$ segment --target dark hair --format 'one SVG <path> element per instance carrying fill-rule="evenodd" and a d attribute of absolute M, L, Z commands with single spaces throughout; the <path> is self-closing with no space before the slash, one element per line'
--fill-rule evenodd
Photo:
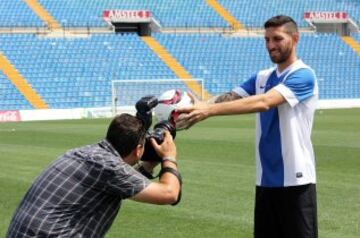
<path fill-rule="evenodd" d="M 118 152 L 123 158 L 130 154 L 132 150 L 134 150 L 138 144 L 142 144 L 145 139 L 145 133 L 146 133 L 145 129 L 141 120 L 129 114 L 124 113 L 116 116 L 111 122 L 108 128 L 106 138 Z"/>
<path fill-rule="evenodd" d="M 279 16 L 275 16 L 269 19 L 265 22 L 264 27 L 266 29 L 272 27 L 279 27 L 284 25 L 287 33 L 290 34 L 292 34 L 298 32 L 298 28 L 297 24 L 291 17 L 283 15 L 277 15 Z"/>

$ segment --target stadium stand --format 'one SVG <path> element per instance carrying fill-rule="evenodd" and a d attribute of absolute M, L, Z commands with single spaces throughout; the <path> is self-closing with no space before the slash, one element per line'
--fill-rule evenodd
<path fill-rule="evenodd" d="M 23 1 L 15 0 L 17 1 L 11 0 L 1 0 L 0 9 L 1 14 L 0 15 L 0 27 L 42 27 L 45 25 Z"/>
<path fill-rule="evenodd" d="M 225 37 L 221 35 L 207 34 L 156 34 L 155 36 L 158 41 L 166 47 L 195 78 L 205 78 L 205 88 L 212 94 L 216 94 L 227 91 L 237 84 L 241 81 L 247 79 L 250 75 L 255 73 L 260 68 L 272 66 L 270 61 L 269 61 L 263 46 L 263 38 Z"/>
<path fill-rule="evenodd" d="M 170 5 L 168 0 L 147 1 L 129 0 L 101 0 L 103 1 L 87 0 L 78 1 L 68 0 L 57 1 L 49 0 L 40 0 L 39 2 L 52 14 L 62 26 L 78 27 L 81 26 L 105 26 L 105 23 L 102 19 L 102 11 L 108 9 L 117 9 L 136 10 L 143 9 L 150 10 L 154 16 L 160 23 L 164 27 L 226 27 L 227 23 L 207 5 L 205 1 L 199 0 L 190 0 L 172 1 Z"/>
<path fill-rule="evenodd" d="M 300 1 L 285 1 L 281 0 L 261 1 L 251 1 L 251 5 L 249 0 L 240 0 L 236 1 L 230 0 L 218 0 L 222 5 L 229 10 L 232 15 L 234 16 L 248 28 L 257 28 L 262 27 L 264 22 L 273 15 L 283 14 L 291 16 L 296 21 L 297 21 L 300 27 L 306 27 L 307 23 L 303 19 L 304 12 L 309 11 L 343 11 L 348 12 L 349 16 L 359 22 L 360 22 L 360 1 L 348 0 L 341 1 L 337 0 L 322 0 Z"/>
<path fill-rule="evenodd" d="M 356 39 L 359 44 L 360 42 L 360 33 L 358 32 L 356 33 L 352 33 L 351 36 L 355 39 Z"/>
<path fill-rule="evenodd" d="M 173 79 L 179 77 L 160 58 L 137 34 L 113 34 L 110 30 L 108 34 L 83 34 L 68 36 L 57 35 L 50 37 L 44 35 L 5 33 L 0 34 L 0 50 L 51 109 L 106 107 L 111 106 L 111 81 L 126 79 Z M 210 32 L 206 33 L 153 33 L 154 38 L 176 59 L 193 78 L 204 78 L 205 88 L 210 94 L 218 94 L 229 90 L 249 77 L 260 69 L 273 66 L 267 55 L 261 34 L 235 35 Z M 51 0 L 37 0 L 62 26 L 77 27 L 93 27 L 106 26 L 101 17 L 102 11 L 108 9 L 149 9 L 162 26 L 171 28 L 198 27 L 230 27 L 227 22 L 203 0 L 195 0 L 172 1 L 170 5 L 168 0 L 149 1 L 131 0 L 105 0 L 101 1 L 89 0 L 78 1 L 68 0 L 57 1 Z M 301 38 L 298 51 L 299 56 L 316 70 L 319 79 L 320 99 L 333 99 L 360 98 L 360 56 L 336 34 L 324 34 L 304 33 Z M 347 0 L 343 1 L 330 0 L 298 1 L 257 1 L 242 0 L 236 1 L 218 0 L 219 3 L 248 28 L 261 28 L 264 21 L 275 14 L 289 14 L 299 22 L 301 27 L 307 26 L 302 18 L 304 11 L 346 11 L 353 18 L 359 22 L 360 10 L 360 2 Z M 38 27 L 47 25 L 22 1 L 2 0 L 0 22 L 0 27 Z M 0 70 L 1 95 L 0 110 L 24 109 L 34 108 Z M 351 33 L 352 38 L 360 42 L 360 33 Z"/>
<path fill-rule="evenodd" d="M 15 87 L 0 70 L 0 102 L 1 102 L 0 106 L 0 110 L 7 110 L 20 109 L 18 110 L 24 109 L 28 109 L 32 108 L 28 101 L 21 95 Z"/>
<path fill-rule="evenodd" d="M 0 35 L 0 48 L 7 57 L 47 103 L 52 108 L 97 107 L 111 106 L 111 80 L 118 79 L 143 79 L 176 78 L 173 74 L 145 45 L 136 34 L 99 34 L 86 38 L 40 38 L 34 35 L 13 34 L 11 35 Z"/>
<path fill-rule="evenodd" d="M 307 35 L 303 35 L 298 48 L 299 55 L 302 59 L 314 68 L 318 77 L 320 98 L 323 99 L 360 98 L 360 59 L 359 55 L 343 42 L 339 36 L 335 34 L 327 34 Z"/>
<path fill-rule="evenodd" d="M 264 47 L 263 37 L 225 37 L 221 35 L 207 34 L 156 34 L 156 38 L 186 67 L 195 78 L 205 78 L 206 89 L 213 94 L 225 92 L 247 79 L 258 70 L 263 68 L 272 67 L 272 64 Z M 360 98 L 360 58 L 354 51 L 342 42 L 340 37 L 334 34 L 306 34 L 302 36 L 299 44 L 298 53 L 303 60 L 314 68 L 319 78 L 320 96 L 323 99 L 336 98 Z"/>

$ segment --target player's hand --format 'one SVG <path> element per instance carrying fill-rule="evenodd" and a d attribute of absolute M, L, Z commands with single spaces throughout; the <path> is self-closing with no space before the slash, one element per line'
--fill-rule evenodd
<path fill-rule="evenodd" d="M 177 152 L 176 150 L 176 146 L 171 135 L 169 131 L 165 131 L 164 140 L 160 145 L 158 144 L 154 138 L 151 138 L 150 140 L 152 145 L 156 152 L 161 158 L 168 157 L 174 158 L 176 159 Z"/>
<path fill-rule="evenodd" d="M 187 129 L 189 128 L 198 122 L 204 120 L 210 116 L 210 106 L 207 102 L 198 101 L 197 103 L 192 106 L 188 107 L 179 108 L 175 111 L 180 114 L 180 115 L 175 122 L 177 126 L 186 128 Z"/>

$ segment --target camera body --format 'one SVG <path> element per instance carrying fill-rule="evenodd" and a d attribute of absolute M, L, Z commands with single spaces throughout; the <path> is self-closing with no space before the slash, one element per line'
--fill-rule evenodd
<path fill-rule="evenodd" d="M 157 98 L 154 96 L 145 96 L 138 101 L 135 106 L 137 111 L 136 116 L 138 118 L 143 122 L 144 130 L 146 131 L 145 140 L 145 148 L 144 153 L 141 160 L 146 161 L 155 161 L 160 162 L 162 159 L 157 154 L 151 143 L 150 138 L 154 138 L 158 144 L 162 143 L 164 139 L 164 135 L 165 131 L 169 131 L 174 139 L 176 135 L 176 129 L 174 124 L 172 121 L 166 120 L 161 121 L 154 125 L 153 130 L 149 130 L 152 123 L 152 109 L 157 106 L 158 102 Z"/>
<path fill-rule="evenodd" d="M 151 143 L 150 138 L 154 138 L 158 144 L 159 144 L 163 143 L 164 139 L 164 134 L 166 130 L 169 131 L 174 139 L 176 135 L 176 131 L 174 126 L 168 121 L 162 121 L 154 125 L 153 130 L 147 132 L 145 139 L 145 148 L 144 153 L 141 159 L 143 161 L 154 161 L 161 162 L 162 158 L 158 156 L 156 152 Z"/>

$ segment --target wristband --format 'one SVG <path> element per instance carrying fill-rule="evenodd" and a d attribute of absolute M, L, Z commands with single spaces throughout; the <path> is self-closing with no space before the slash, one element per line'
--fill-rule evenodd
<path fill-rule="evenodd" d="M 159 178 L 160 177 L 165 173 L 168 172 L 174 175 L 178 180 L 180 184 L 181 187 L 182 183 L 182 178 L 179 172 L 175 169 L 169 167 L 166 167 L 162 168 L 159 174 Z"/>
<path fill-rule="evenodd" d="M 175 158 L 171 157 L 164 157 L 162 160 L 162 162 L 167 161 L 171 162 L 177 166 L 177 162 Z"/>
<path fill-rule="evenodd" d="M 165 168 L 162 168 L 159 174 L 159 178 L 160 177 L 165 173 L 168 172 L 172 174 L 178 179 L 180 186 L 180 190 L 179 192 L 177 201 L 174 203 L 170 205 L 174 206 L 176 205 L 180 202 L 182 195 L 182 178 L 179 172 L 176 170 L 172 168 L 168 167 L 163 167 Z"/>

